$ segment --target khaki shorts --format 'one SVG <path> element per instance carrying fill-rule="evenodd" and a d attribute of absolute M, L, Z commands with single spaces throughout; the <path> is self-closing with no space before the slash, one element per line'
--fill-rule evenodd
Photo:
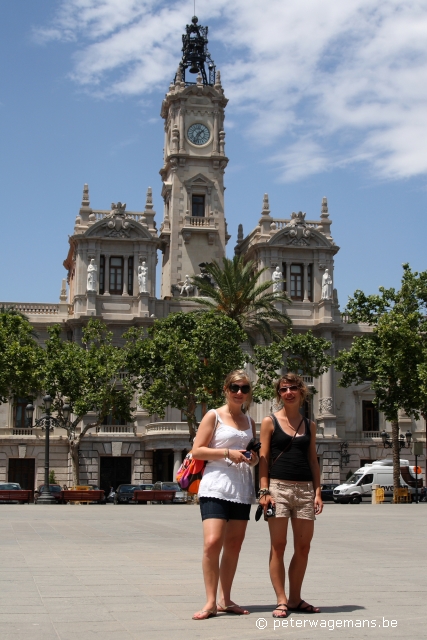
<path fill-rule="evenodd" d="M 281 517 L 312 520 L 315 520 L 314 505 L 314 499 L 315 495 L 312 482 L 296 482 L 274 479 L 270 479 L 270 493 L 276 504 L 276 517 Z"/>

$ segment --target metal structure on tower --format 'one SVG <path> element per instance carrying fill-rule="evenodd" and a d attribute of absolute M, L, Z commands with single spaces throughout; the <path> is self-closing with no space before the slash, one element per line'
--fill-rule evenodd
<path fill-rule="evenodd" d="M 185 77 L 185 72 L 188 68 L 189 73 L 196 74 L 201 74 L 203 84 L 208 85 L 214 85 L 215 81 L 215 65 L 207 49 L 208 38 L 207 40 L 208 28 L 198 25 L 198 18 L 194 15 L 190 25 L 186 25 L 186 32 L 182 37 L 183 45 L 182 49 L 183 55 L 180 64 L 182 79 L 187 85 L 195 84 L 197 83 L 187 81 Z M 208 65 L 208 75 L 207 77 L 205 66 L 206 62 Z"/>

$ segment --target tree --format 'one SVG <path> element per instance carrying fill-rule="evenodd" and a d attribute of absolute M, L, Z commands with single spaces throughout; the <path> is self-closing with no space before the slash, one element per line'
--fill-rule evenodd
<path fill-rule="evenodd" d="M 5 403 L 13 396 L 35 396 L 40 388 L 40 369 L 43 358 L 43 350 L 36 342 L 33 328 L 27 319 L 21 314 L 14 310 L 2 310 L 0 312 L 0 403 Z"/>
<path fill-rule="evenodd" d="M 82 334 L 82 343 L 61 340 L 61 325 L 56 325 L 48 329 L 49 337 L 46 343 L 42 388 L 53 398 L 52 411 L 56 412 L 59 424 L 67 431 L 72 461 L 74 484 L 79 484 L 79 449 L 81 441 L 89 430 L 102 424 L 104 418 L 111 413 L 124 423 L 132 421 L 132 406 L 135 390 L 134 383 L 129 375 L 125 375 L 127 351 L 112 344 L 112 335 L 103 323 L 97 320 L 90 320 Z M 64 421 L 63 406 L 71 403 L 74 419 L 70 422 Z M 75 430 L 86 414 L 92 414 L 93 418 L 87 423 L 81 426 L 80 433 Z"/>
<path fill-rule="evenodd" d="M 418 418 L 420 410 L 425 417 L 427 413 L 427 395 L 424 390 L 423 380 L 427 351 L 427 323 L 426 314 L 427 292 L 427 272 L 420 273 L 412 272 L 408 264 L 404 264 L 400 290 L 380 288 L 379 294 L 367 296 L 359 289 L 349 301 L 346 311 L 349 322 L 369 324 L 372 328 L 372 334 L 355 337 L 351 349 L 339 353 L 334 366 L 343 374 L 339 384 L 344 387 L 369 381 L 375 394 L 374 404 L 383 412 L 386 419 L 391 422 L 392 428 L 393 458 L 393 479 L 395 491 L 400 485 L 400 459 L 398 413 L 401 408 L 409 415 Z"/>
<path fill-rule="evenodd" d="M 189 298 L 204 307 L 232 318 L 246 334 L 252 344 L 254 344 L 254 334 L 259 333 L 267 340 L 273 338 L 278 339 L 279 334 L 272 329 L 271 321 L 275 321 L 287 330 L 291 325 L 291 321 L 288 315 L 277 308 L 279 303 L 290 303 L 289 299 L 284 292 L 275 292 L 269 291 L 274 283 L 270 280 L 260 283 L 260 278 L 267 268 L 256 271 L 254 261 L 245 262 L 243 256 L 235 256 L 231 259 L 223 258 L 223 266 L 215 261 L 205 265 L 204 270 L 213 280 L 213 284 L 203 275 L 194 276 L 191 281 L 198 289 L 200 297 Z"/>
<path fill-rule="evenodd" d="M 196 409 L 198 404 L 205 403 L 210 408 L 217 406 L 223 398 L 223 385 L 225 377 L 230 371 L 242 367 L 245 361 L 245 356 L 239 344 L 245 339 L 245 335 L 236 322 L 226 316 L 208 312 L 202 314 L 197 312 L 185 313 L 173 313 L 165 319 L 156 321 L 147 333 L 142 329 L 132 328 L 125 335 L 127 342 L 126 347 L 128 354 L 128 370 L 135 378 L 141 393 L 140 404 L 151 414 L 158 414 L 162 419 L 168 406 L 179 409 L 186 415 L 191 441 L 195 436 L 197 429 Z"/>
<path fill-rule="evenodd" d="M 260 402 L 274 397 L 274 384 L 283 369 L 295 372 L 302 371 L 304 375 L 318 377 L 329 369 L 331 365 L 331 358 L 326 352 L 331 348 L 331 343 L 323 338 L 315 337 L 310 330 L 303 334 L 289 333 L 279 341 L 266 346 L 255 346 L 254 355 L 249 361 L 254 365 L 257 375 L 257 381 L 254 387 L 254 402 Z"/>

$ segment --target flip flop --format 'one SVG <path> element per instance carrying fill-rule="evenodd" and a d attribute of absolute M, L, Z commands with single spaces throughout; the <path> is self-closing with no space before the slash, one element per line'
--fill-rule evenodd
<path fill-rule="evenodd" d="M 250 614 L 250 612 L 244 609 L 237 604 L 233 603 L 233 604 L 227 606 L 223 606 L 219 604 L 218 603 L 218 607 L 217 611 L 219 612 L 223 612 L 228 614 L 241 615 L 246 615 Z M 232 609 L 235 607 L 239 607 L 237 608 L 242 609 L 241 613 Z"/>
<path fill-rule="evenodd" d="M 275 615 L 273 612 L 272 617 L 277 618 L 287 618 L 289 614 L 288 607 L 287 603 L 280 603 L 282 604 L 278 604 L 273 611 L 278 610 L 282 612 L 284 614 L 282 615 Z M 283 607 L 286 607 L 286 609 L 281 608 Z"/>
<path fill-rule="evenodd" d="M 202 610 L 196 613 L 202 614 L 207 613 L 208 613 L 208 615 L 204 617 L 195 617 L 196 615 L 195 613 L 192 618 L 194 620 L 206 620 L 210 618 L 214 617 L 217 615 L 217 611 L 213 610 Z"/>
<path fill-rule="evenodd" d="M 297 607 L 289 607 L 289 611 L 292 612 L 297 612 L 312 614 L 316 613 L 320 613 L 322 611 L 317 607 L 315 607 L 304 600 L 301 600 Z M 302 606 L 305 602 L 306 606 L 302 608 Z"/>

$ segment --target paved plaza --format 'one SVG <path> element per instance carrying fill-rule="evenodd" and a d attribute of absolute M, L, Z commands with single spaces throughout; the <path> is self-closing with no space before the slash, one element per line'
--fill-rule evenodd
<path fill-rule="evenodd" d="M 1 505 L 0 510 L 0 640 L 112 640 L 151 639 L 202 640 L 308 638 L 425 638 L 427 584 L 426 575 L 426 529 L 427 505 L 328 505 L 318 519 L 303 596 L 310 602 L 322 607 L 322 614 L 308 616 L 293 613 L 284 623 L 288 626 L 275 629 L 271 612 L 274 600 L 267 569 L 269 546 L 267 524 L 250 521 L 235 581 L 234 599 L 252 612 L 245 618 L 224 614 L 207 621 L 191 621 L 191 615 L 204 604 L 204 590 L 200 563 L 202 546 L 201 526 L 198 507 L 191 505 L 86 506 L 64 505 Z"/>

